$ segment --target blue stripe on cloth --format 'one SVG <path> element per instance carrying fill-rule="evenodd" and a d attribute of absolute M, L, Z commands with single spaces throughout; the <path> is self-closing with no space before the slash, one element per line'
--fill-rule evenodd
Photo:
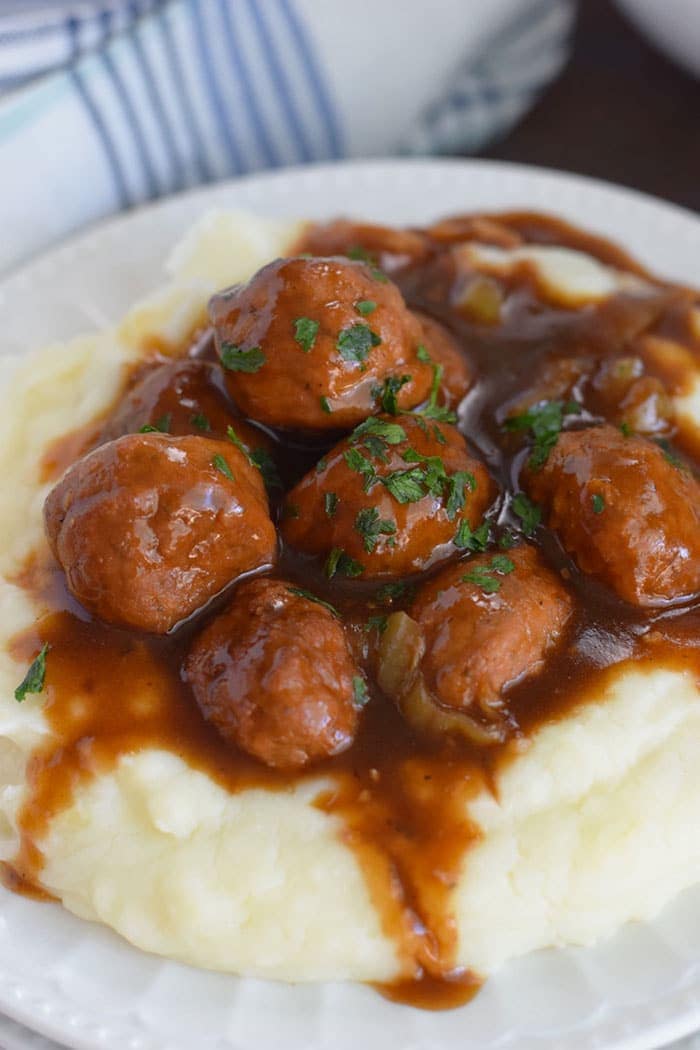
<path fill-rule="evenodd" d="M 100 142 L 110 173 L 119 207 L 123 209 L 131 205 L 131 201 L 120 160 L 102 114 L 96 102 L 90 93 L 87 84 L 76 66 L 69 69 L 69 75 L 94 130 Z M 80 27 L 79 20 L 73 16 L 66 18 L 65 26 L 70 42 L 70 51 L 73 56 L 78 55 L 80 48 L 79 37 Z"/>
<path fill-rule="evenodd" d="M 144 83 L 169 160 L 172 177 L 168 188 L 173 192 L 182 189 L 185 184 L 185 171 L 177 147 L 173 130 L 149 62 L 143 48 L 139 33 L 139 27 L 135 26 L 128 35 L 138 67 Z M 132 3 L 131 8 L 133 11 L 137 4 Z"/>
<path fill-rule="evenodd" d="M 172 80 L 180 109 L 188 135 L 194 148 L 193 155 L 194 164 L 202 180 L 209 183 L 213 178 L 213 173 L 208 164 L 205 148 L 191 102 L 185 87 L 184 72 L 177 44 L 172 34 L 168 12 L 163 8 L 157 15 L 155 22 L 161 36 L 163 47 L 172 76 Z"/>
<path fill-rule="evenodd" d="M 314 159 L 313 152 L 293 100 L 291 85 L 287 76 L 283 60 L 280 56 L 261 5 L 255 0 L 248 0 L 248 7 L 262 44 L 262 49 L 266 64 L 278 95 L 278 99 L 293 134 L 301 162 L 308 162 Z M 274 6 L 279 10 L 279 2 Z M 271 5 L 264 10 L 271 10 Z M 291 49 L 290 54 L 295 57 Z"/>
<path fill-rule="evenodd" d="M 227 0 L 220 0 L 220 5 L 225 34 L 232 58 L 231 67 L 237 73 L 248 112 L 262 153 L 268 165 L 279 166 L 282 162 L 269 133 L 259 102 L 258 93 L 253 85 L 253 80 L 248 64 L 245 50 L 240 43 L 235 13 L 240 9 L 238 4 L 231 5 Z"/>
<path fill-rule="evenodd" d="M 154 165 L 151 159 L 146 140 L 138 115 L 124 80 L 109 48 L 105 47 L 99 50 L 99 57 L 110 81 L 132 136 L 143 171 L 146 185 L 146 197 L 151 200 L 159 194 L 159 186 Z M 105 42 L 110 37 L 113 11 L 104 7 L 98 15 L 103 28 L 103 35 Z"/>
<path fill-rule="evenodd" d="M 191 12 L 195 38 L 200 60 L 200 65 L 209 96 L 213 106 L 222 137 L 225 141 L 234 172 L 241 175 L 246 170 L 239 146 L 236 141 L 228 118 L 219 84 L 210 66 L 210 50 L 207 39 L 205 24 L 200 5 L 199 0 L 192 0 L 188 7 Z"/>
<path fill-rule="evenodd" d="M 340 158 L 345 153 L 340 121 L 316 55 L 316 50 L 310 41 L 306 29 L 291 0 L 280 0 L 281 9 L 303 59 L 302 65 L 316 101 L 325 126 L 330 148 L 330 156 L 335 159 Z"/>

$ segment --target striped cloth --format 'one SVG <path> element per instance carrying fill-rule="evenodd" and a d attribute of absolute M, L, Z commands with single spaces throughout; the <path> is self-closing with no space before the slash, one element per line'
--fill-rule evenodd
<path fill-rule="evenodd" d="M 0 0 L 0 162 L 3 178 L 0 206 L 0 269 L 99 217 L 200 183 L 267 168 L 346 157 L 415 152 L 474 151 L 510 128 L 565 63 L 576 0 L 470 0 L 472 13 L 484 6 L 483 32 L 472 33 L 465 49 L 465 0 L 432 0 L 429 19 L 423 1 L 402 0 L 400 20 L 394 0 L 135 0 Z M 386 47 L 400 31 L 400 51 Z"/>

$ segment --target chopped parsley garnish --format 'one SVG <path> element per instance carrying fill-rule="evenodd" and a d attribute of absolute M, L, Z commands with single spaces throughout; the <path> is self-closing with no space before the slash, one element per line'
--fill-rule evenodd
<path fill-rule="evenodd" d="M 399 408 L 397 399 L 397 395 L 404 385 L 410 382 L 412 378 L 409 374 L 401 376 L 389 376 L 384 382 L 383 386 L 373 386 L 371 393 L 374 398 L 380 400 L 382 408 L 386 413 L 394 416 L 399 413 Z"/>
<path fill-rule="evenodd" d="M 527 536 L 531 536 L 539 525 L 541 521 L 542 513 L 540 507 L 531 501 L 524 492 L 518 492 L 512 500 L 512 508 L 514 512 L 521 521 L 522 532 Z"/>
<path fill-rule="evenodd" d="M 207 432 L 211 431 L 211 425 L 209 419 L 202 413 L 195 413 L 190 418 L 190 422 L 199 430 L 203 432 Z"/>
<path fill-rule="evenodd" d="M 447 443 L 447 439 L 445 438 L 444 434 L 436 423 L 434 423 L 431 428 L 433 436 L 439 444 L 444 445 Z"/>
<path fill-rule="evenodd" d="M 146 424 L 140 428 L 139 433 L 151 433 L 155 432 L 164 433 L 169 433 L 172 419 L 172 413 L 166 413 L 160 417 L 152 424 Z"/>
<path fill-rule="evenodd" d="M 421 467 L 415 467 L 405 470 L 392 472 L 380 480 L 398 503 L 403 504 L 420 501 L 426 494 L 423 484 L 425 477 L 425 470 Z"/>
<path fill-rule="evenodd" d="M 44 687 L 46 667 L 46 657 L 51 647 L 48 643 L 44 643 L 39 653 L 34 659 L 28 669 L 21 683 L 14 691 L 15 701 L 22 702 L 28 693 L 35 694 L 41 693 Z"/>
<path fill-rule="evenodd" d="M 592 506 L 594 514 L 601 514 L 605 508 L 605 501 L 602 495 L 597 493 L 592 496 Z"/>
<path fill-rule="evenodd" d="M 476 481 L 472 472 L 458 471 L 447 478 L 448 496 L 445 509 L 449 521 L 453 521 L 457 514 L 464 506 L 466 497 L 465 492 L 465 488 L 472 492 L 476 489 Z"/>
<path fill-rule="evenodd" d="M 316 473 L 320 473 L 324 471 L 327 467 L 328 463 L 326 457 L 322 457 L 317 463 L 315 469 Z"/>
<path fill-rule="evenodd" d="M 326 396 L 321 396 L 319 400 L 321 409 L 324 413 L 328 414 L 332 414 L 332 409 L 329 400 Z"/>
<path fill-rule="evenodd" d="M 314 347 L 319 328 L 319 322 L 307 317 L 299 317 L 294 322 L 294 339 L 306 354 Z"/>
<path fill-rule="evenodd" d="M 467 520 L 462 520 L 453 540 L 454 545 L 459 549 L 467 549 L 474 552 L 482 552 L 486 550 L 489 540 L 490 528 L 489 523 L 485 521 L 473 531 Z"/>
<path fill-rule="evenodd" d="M 462 581 L 472 583 L 479 587 L 486 595 L 498 592 L 502 581 L 498 580 L 498 575 L 506 575 L 512 572 L 516 566 L 506 555 L 494 555 L 488 566 L 480 566 L 476 567 L 462 576 Z"/>
<path fill-rule="evenodd" d="M 626 421 L 621 421 L 619 428 L 624 437 L 630 437 L 632 433 L 632 430 L 630 426 Z"/>
<path fill-rule="evenodd" d="M 212 466 L 216 469 L 231 481 L 235 480 L 234 476 L 226 460 L 222 455 L 217 453 L 212 460 Z"/>
<path fill-rule="evenodd" d="M 249 459 L 249 454 L 246 446 L 239 437 L 232 426 L 228 424 L 227 429 L 227 436 L 230 442 L 245 455 Z"/>
<path fill-rule="evenodd" d="M 442 364 L 433 364 L 433 379 L 430 392 L 428 405 L 419 414 L 426 418 L 436 420 L 440 422 L 452 423 L 456 422 L 456 413 L 445 406 L 441 406 L 437 404 L 437 399 L 444 370 Z"/>
<path fill-rule="evenodd" d="M 324 496 L 324 501 L 325 513 L 329 518 L 335 515 L 339 501 L 338 495 L 333 492 L 327 491 Z"/>
<path fill-rule="evenodd" d="M 264 365 L 266 358 L 261 348 L 256 346 L 246 350 L 232 343 L 223 343 L 221 349 L 221 361 L 226 370 L 248 373 L 256 373 Z"/>
<path fill-rule="evenodd" d="M 353 684 L 353 699 L 355 707 L 362 708 L 367 704 L 370 698 L 366 683 L 363 677 L 359 676 L 353 676 L 352 682 Z"/>
<path fill-rule="evenodd" d="M 378 283 L 388 283 L 388 278 L 378 266 L 376 257 L 360 246 L 353 246 L 346 253 L 347 257 L 355 261 L 360 261 L 366 263 L 370 270 L 372 276 Z"/>
<path fill-rule="evenodd" d="M 370 416 L 354 429 L 350 437 L 350 442 L 354 444 L 361 442 L 368 436 L 380 438 L 388 445 L 396 445 L 406 440 L 407 435 L 403 427 L 399 424 L 386 421 Z"/>
<path fill-rule="evenodd" d="M 388 623 L 388 618 L 386 614 L 377 614 L 369 617 L 364 628 L 365 632 L 368 633 L 375 629 L 381 634 L 387 629 Z"/>
<path fill-rule="evenodd" d="M 251 464 L 257 468 L 260 472 L 267 490 L 280 489 L 284 487 L 275 463 L 268 450 L 263 447 L 259 447 L 252 450 L 249 457 Z"/>
<path fill-rule="evenodd" d="M 337 574 L 352 578 L 359 576 L 364 572 L 364 566 L 359 562 L 347 555 L 345 551 L 341 548 L 333 548 L 330 553 L 325 564 L 324 571 L 329 579 Z"/>
<path fill-rule="evenodd" d="M 581 407 L 577 402 L 547 401 L 519 415 L 507 419 L 503 425 L 506 430 L 513 432 L 530 431 L 534 441 L 528 464 L 531 469 L 536 470 L 542 467 L 556 444 L 563 425 L 564 415 L 579 413 Z"/>
<path fill-rule="evenodd" d="M 249 463 L 261 472 L 266 489 L 282 489 L 283 485 L 275 463 L 269 452 L 263 447 L 259 447 L 249 452 L 248 448 L 237 435 L 233 427 L 230 424 L 227 428 L 227 436 L 231 443 L 245 455 Z"/>
<path fill-rule="evenodd" d="M 364 479 L 364 485 L 365 491 L 369 491 L 370 487 L 377 478 L 376 471 L 370 460 L 357 448 L 352 447 L 345 450 L 343 454 L 346 463 L 350 469 L 362 475 Z"/>
<path fill-rule="evenodd" d="M 497 543 L 498 547 L 503 550 L 509 550 L 516 544 L 517 538 L 509 529 L 505 529 L 498 538 Z"/>
<path fill-rule="evenodd" d="M 304 598 L 325 608 L 335 616 L 339 618 L 339 614 L 336 608 L 331 604 L 319 598 L 311 592 L 302 588 L 290 586 L 286 589 L 292 594 Z"/>
<path fill-rule="evenodd" d="M 674 450 L 668 440 L 663 438 L 658 438 L 655 443 L 661 448 L 665 460 L 676 468 L 682 471 L 688 470 L 686 465 Z"/>
<path fill-rule="evenodd" d="M 372 348 L 380 345 L 382 339 L 365 324 L 356 323 L 340 332 L 336 345 L 337 349 L 344 360 L 362 363 L 366 360 Z"/>
<path fill-rule="evenodd" d="M 389 582 L 378 589 L 376 595 L 376 599 L 385 604 L 391 601 L 409 597 L 413 591 L 413 585 L 403 582 Z"/>
<path fill-rule="evenodd" d="M 377 306 L 377 302 L 370 300 L 363 300 L 355 303 L 355 310 L 363 316 L 368 316 L 373 313 Z"/>
<path fill-rule="evenodd" d="M 430 355 L 425 346 L 421 344 L 417 348 L 416 355 L 419 360 L 424 363 L 431 363 L 432 359 Z"/>
<path fill-rule="evenodd" d="M 379 539 L 380 535 L 394 535 L 396 531 L 396 526 L 392 521 L 380 519 L 378 510 L 373 507 L 360 509 L 356 517 L 354 526 L 356 531 L 363 537 L 363 545 L 367 553 L 373 552 Z"/>

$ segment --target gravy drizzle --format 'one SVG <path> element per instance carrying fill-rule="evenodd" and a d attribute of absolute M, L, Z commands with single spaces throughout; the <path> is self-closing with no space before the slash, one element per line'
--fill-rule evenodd
<path fill-rule="evenodd" d="M 121 756 L 152 746 L 168 749 L 233 793 L 254 785 L 276 790 L 299 778 L 332 777 L 335 787 L 317 797 L 317 807 L 342 819 L 343 837 L 358 858 L 385 930 L 398 946 L 404 969 L 402 979 L 380 990 L 392 999 L 431 1009 L 450 1008 L 468 1000 L 480 984 L 476 977 L 455 967 L 457 935 L 450 895 L 479 831 L 464 817 L 467 800 L 480 790 L 493 787 L 496 772 L 520 750 L 535 729 L 596 698 L 629 663 L 689 671 L 700 682 L 700 609 L 687 607 L 652 613 L 633 608 L 579 571 L 552 534 L 541 528 L 534 539 L 548 562 L 569 582 L 577 603 L 567 641 L 537 677 L 513 686 L 507 704 L 518 729 L 513 739 L 498 748 L 480 749 L 449 740 L 437 743 L 417 738 L 375 684 L 356 742 L 349 751 L 302 774 L 284 776 L 233 750 L 205 723 L 179 669 L 185 650 L 211 608 L 172 637 L 156 638 L 113 628 L 93 620 L 68 594 L 62 573 L 46 551 L 37 552 L 16 581 L 31 595 L 41 613 L 32 628 L 13 639 L 12 655 L 28 664 L 44 643 L 49 642 L 44 711 L 53 736 L 31 756 L 27 769 L 28 795 L 20 815 L 21 846 L 3 879 L 11 888 L 41 896 L 42 841 L 54 816 L 68 806 L 79 787 L 116 764 Z M 661 380 L 672 395 L 688 389 L 690 361 L 700 367 L 700 346 L 687 321 L 694 293 L 653 280 L 619 248 L 539 214 L 512 214 L 498 217 L 462 217 L 427 230 L 426 254 L 395 269 L 382 259 L 411 306 L 441 321 L 459 342 L 476 379 L 460 413 L 460 426 L 505 493 L 513 491 L 522 456 L 501 428 L 505 405 L 517 403 L 549 361 L 600 361 L 632 354 L 642 357 L 647 375 Z M 532 271 L 524 267 L 505 279 L 507 310 L 498 326 L 477 323 L 454 305 L 455 262 L 450 243 L 485 237 L 495 222 L 498 237 L 577 248 L 649 280 L 653 286 L 646 298 L 623 292 L 598 305 L 574 308 L 543 302 Z M 345 618 L 353 647 L 372 675 L 373 635 L 363 629 L 369 615 L 402 607 L 400 599 L 385 609 L 374 585 L 326 580 L 315 561 L 285 549 L 275 572 L 333 602 Z M 274 450 L 282 476 L 288 486 L 304 474 L 333 442 L 312 449 L 283 440 Z M 45 476 L 56 476 L 97 437 L 92 427 L 60 438 L 44 457 Z M 695 431 L 672 424 L 663 432 L 697 472 L 700 449 Z M 324 228 L 310 228 L 298 251 L 324 252 Z M 610 406 L 588 386 L 584 402 L 592 417 L 607 415 Z M 685 347 L 686 357 L 658 352 L 662 340 L 673 340 Z M 199 338 L 196 354 L 210 354 L 210 343 Z M 516 531 L 519 523 L 504 510 L 505 522 Z"/>

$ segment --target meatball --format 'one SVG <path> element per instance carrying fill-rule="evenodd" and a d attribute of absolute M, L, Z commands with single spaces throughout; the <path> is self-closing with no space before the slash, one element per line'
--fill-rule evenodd
<path fill-rule="evenodd" d="M 288 493 L 281 533 L 286 543 L 302 551 L 327 555 L 326 573 L 368 577 L 397 576 L 420 571 L 458 553 L 454 540 L 459 531 L 477 527 L 494 496 L 495 487 L 484 465 L 471 455 L 461 434 L 452 426 L 409 415 L 371 417 L 338 445 Z"/>
<path fill-rule="evenodd" d="M 472 381 L 471 374 L 464 356 L 451 334 L 443 325 L 426 314 L 416 311 L 415 314 L 421 326 L 424 346 L 429 353 L 433 363 L 441 367 L 440 389 L 443 395 L 442 401 L 447 408 L 456 408 L 469 390 Z"/>
<path fill-rule="evenodd" d="M 276 534 L 269 513 L 261 475 L 242 452 L 230 444 L 199 437 L 172 437 L 158 432 L 126 436 L 101 446 L 75 464 L 48 495 L 44 509 L 46 533 L 53 553 L 64 570 L 71 593 L 93 614 L 110 623 L 157 633 L 165 633 L 191 615 L 239 575 L 276 561 Z"/>
<path fill-rule="evenodd" d="M 165 362 L 149 367 L 130 389 L 107 421 L 101 436 L 102 442 L 112 440 L 125 434 L 138 432 L 145 426 L 152 426 L 174 435 L 199 434 L 225 440 L 228 426 L 233 425 L 239 437 L 249 450 L 263 448 L 269 451 L 272 443 L 265 433 L 238 418 L 225 390 L 221 367 L 203 360 L 184 359 Z"/>
<path fill-rule="evenodd" d="M 357 728 L 358 709 L 365 695 L 364 680 L 351 655 L 341 622 L 329 609 L 285 581 L 260 578 L 240 584 L 229 608 L 210 623 L 194 643 L 185 664 L 185 673 L 204 717 L 214 725 L 223 738 L 271 767 L 292 770 L 337 754 L 351 746 Z"/>
<path fill-rule="evenodd" d="M 638 606 L 655 606 L 692 596 L 700 590 L 700 484 L 680 466 L 674 465 L 660 447 L 647 439 L 625 435 L 609 424 L 596 427 L 562 433 L 541 470 L 526 468 L 524 484 L 530 496 L 546 508 L 547 522 L 584 572 L 594 574 L 627 601 Z"/>
<path fill-rule="evenodd" d="M 259 271 L 246 286 L 238 286 L 212 298 L 210 312 L 230 393 L 245 415 L 274 427 L 307 431 L 335 430 L 352 427 L 373 412 L 393 390 L 399 408 L 411 408 L 427 398 L 432 379 L 432 367 L 418 356 L 422 335 L 419 324 L 407 308 L 397 287 L 363 263 L 331 258 L 277 260 Z"/>
<path fill-rule="evenodd" d="M 533 547 L 524 545 L 498 555 L 483 554 L 445 569 L 423 586 L 408 613 L 421 627 L 425 650 L 420 666 L 426 686 L 439 703 L 447 707 L 462 710 L 476 707 L 488 717 L 503 705 L 503 695 L 508 685 L 541 671 L 547 654 L 558 642 L 572 611 L 572 599 L 557 576 L 545 566 Z"/>

